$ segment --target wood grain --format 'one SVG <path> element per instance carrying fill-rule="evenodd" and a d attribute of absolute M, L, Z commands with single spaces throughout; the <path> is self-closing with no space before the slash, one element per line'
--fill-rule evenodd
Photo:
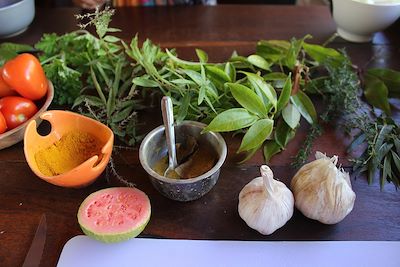
<path fill-rule="evenodd" d="M 239 138 L 226 134 L 229 151 L 217 185 L 204 198 L 188 203 L 180 203 L 164 198 L 152 187 L 146 174 L 139 164 L 137 147 L 132 151 L 124 151 L 117 159 L 117 170 L 149 195 L 152 205 L 152 219 L 141 236 L 168 238 L 245 240 L 400 240 L 400 224 L 399 195 L 390 184 L 381 192 L 377 183 L 368 186 L 364 176 L 351 180 L 357 197 L 353 212 L 337 225 L 325 225 L 306 218 L 298 210 L 285 226 L 269 236 L 263 236 L 246 226 L 237 213 L 237 196 L 243 186 L 253 178 L 259 176 L 259 166 L 264 162 L 260 153 L 244 165 L 237 165 L 235 152 L 239 145 Z M 112 24 L 123 30 L 119 36 L 129 41 L 137 32 L 141 40 L 148 38 L 165 47 L 177 47 L 179 55 L 187 59 L 195 58 L 194 48 L 198 47 L 207 51 L 211 60 L 215 62 L 226 60 L 235 49 L 244 56 L 254 52 L 256 42 L 261 39 L 288 39 L 312 34 L 314 43 L 325 42 L 336 30 L 328 8 L 322 6 L 310 7 L 286 6 L 258 6 L 225 5 L 214 7 L 136 8 L 118 8 Z M 31 172 L 24 158 L 23 145 L 19 144 L 0 151 L 0 266 L 20 266 L 26 254 L 42 213 L 46 213 L 48 224 L 48 234 L 41 266 L 55 266 L 65 243 L 75 235 L 82 234 L 76 219 L 76 215 L 79 205 L 88 194 L 102 188 L 121 185 L 115 178 L 108 181 L 103 174 L 94 184 L 82 189 L 69 189 L 57 187 L 40 180 Z M 363 68 L 374 66 L 400 68 L 400 51 L 399 22 L 387 30 L 375 36 L 373 43 L 361 44 L 351 44 L 338 38 L 331 45 L 336 48 L 345 48 L 355 64 Z M 76 29 L 76 22 L 72 14 L 81 12 L 74 8 L 58 9 L 38 9 L 34 22 L 25 33 L 8 41 L 34 44 L 44 33 L 56 32 L 60 34 Z M 271 165 L 276 176 L 288 185 L 295 171 L 289 166 L 292 159 L 307 134 L 307 127 L 304 123 L 295 140 L 291 142 L 286 151 L 273 159 Z M 345 149 L 349 141 L 333 126 L 326 126 L 324 135 L 317 140 L 313 149 L 339 155 L 343 166 L 350 167 Z M 142 121 L 147 123 L 143 129 L 143 134 L 162 122 L 157 108 L 140 114 Z"/>

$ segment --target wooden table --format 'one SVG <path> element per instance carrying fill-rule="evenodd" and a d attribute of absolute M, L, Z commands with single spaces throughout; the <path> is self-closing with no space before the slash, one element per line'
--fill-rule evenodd
<path fill-rule="evenodd" d="M 259 167 L 263 162 L 261 154 L 257 154 L 252 160 L 241 166 L 235 164 L 235 154 L 239 140 L 225 134 L 229 149 L 229 155 L 222 169 L 219 181 L 212 191 L 199 200 L 188 203 L 180 203 L 164 198 L 151 185 L 138 160 L 138 149 L 123 154 L 124 160 L 120 160 L 117 166 L 120 173 L 149 195 L 152 205 L 152 219 L 141 236 L 190 239 L 265 240 L 400 240 L 400 213 L 399 204 L 400 196 L 390 184 L 381 193 L 378 183 L 368 186 L 365 178 L 351 179 L 357 197 L 353 212 L 337 225 L 325 225 L 306 218 L 298 210 L 287 224 L 270 236 L 264 236 L 246 226 L 237 213 L 238 194 L 244 185 L 259 174 Z M 179 56 L 189 59 L 195 58 L 194 48 L 201 48 L 208 52 L 212 61 L 226 60 L 234 50 L 243 55 L 254 53 L 256 41 L 262 39 L 288 39 L 309 34 L 314 36 L 313 42 L 322 43 L 335 32 L 335 26 L 328 8 L 320 6 L 301 7 L 291 6 L 227 6 L 212 7 L 142 8 L 118 9 L 113 20 L 113 26 L 123 29 L 121 36 L 128 41 L 138 32 L 141 39 L 148 38 L 165 47 L 177 47 Z M 57 187 L 40 180 L 31 172 L 24 158 L 23 145 L 19 144 L 0 152 L 0 266 L 21 266 L 42 214 L 47 213 L 48 233 L 41 266 L 55 266 L 65 243 L 71 238 L 82 233 L 77 222 L 76 215 L 79 205 L 88 194 L 102 188 L 119 185 L 115 180 L 108 182 L 102 176 L 94 184 L 82 189 L 69 189 Z M 400 69 L 400 51 L 399 22 L 385 31 L 376 35 L 372 44 L 352 44 L 338 39 L 331 44 L 336 48 L 345 47 L 355 64 L 363 68 L 376 66 Z M 34 44 L 43 33 L 54 32 L 61 34 L 75 29 L 76 22 L 73 16 L 79 10 L 72 9 L 38 9 L 34 22 L 25 33 L 8 41 Z M 296 170 L 289 168 L 290 163 L 306 134 L 306 127 L 302 127 L 295 140 L 291 142 L 286 151 L 275 157 L 270 165 L 277 177 L 288 185 Z M 345 151 L 346 141 L 339 132 L 328 126 L 324 135 L 317 140 L 313 149 L 339 155 L 343 164 L 348 167 Z M 149 122 L 148 129 L 160 123 L 160 113 L 156 110 L 151 115 L 144 115 Z"/>

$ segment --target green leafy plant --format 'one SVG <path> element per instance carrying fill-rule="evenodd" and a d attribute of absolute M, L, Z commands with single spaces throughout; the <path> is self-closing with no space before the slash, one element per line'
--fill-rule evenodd
<path fill-rule="evenodd" d="M 136 129 L 138 101 L 134 99 L 137 93 L 135 86 L 131 83 L 134 73 L 131 68 L 129 59 L 124 52 L 120 39 L 110 34 L 121 30 L 108 27 L 114 11 L 106 9 L 89 14 L 78 15 L 76 19 L 89 21 L 85 24 L 79 24 L 82 29 L 59 36 L 55 34 L 45 34 L 41 40 L 34 47 L 41 51 L 40 59 L 47 76 L 55 84 L 55 103 L 62 105 L 66 104 L 78 107 L 81 112 L 98 120 L 109 126 L 117 137 L 131 146 L 137 141 Z M 84 28 L 94 25 L 97 35 L 96 37 Z"/>

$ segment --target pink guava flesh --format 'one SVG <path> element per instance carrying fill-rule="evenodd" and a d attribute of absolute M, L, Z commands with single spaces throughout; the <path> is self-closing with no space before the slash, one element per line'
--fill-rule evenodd
<path fill-rule="evenodd" d="M 135 188 L 121 187 L 117 187 L 100 190 L 88 196 L 81 205 L 78 212 L 78 221 L 85 233 L 89 231 L 95 235 L 106 236 L 116 234 L 124 234 L 135 231 L 139 229 L 143 230 L 150 218 L 151 208 L 149 199 L 145 193 Z"/>

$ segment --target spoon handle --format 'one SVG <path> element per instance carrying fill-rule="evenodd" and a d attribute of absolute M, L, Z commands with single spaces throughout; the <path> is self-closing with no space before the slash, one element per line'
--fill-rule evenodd
<path fill-rule="evenodd" d="M 161 101 L 161 103 L 162 115 L 165 128 L 166 138 L 168 149 L 169 164 L 169 168 L 175 169 L 177 165 L 176 153 L 175 140 L 174 123 L 173 112 L 173 108 L 171 98 L 167 96 L 164 96 Z"/>

